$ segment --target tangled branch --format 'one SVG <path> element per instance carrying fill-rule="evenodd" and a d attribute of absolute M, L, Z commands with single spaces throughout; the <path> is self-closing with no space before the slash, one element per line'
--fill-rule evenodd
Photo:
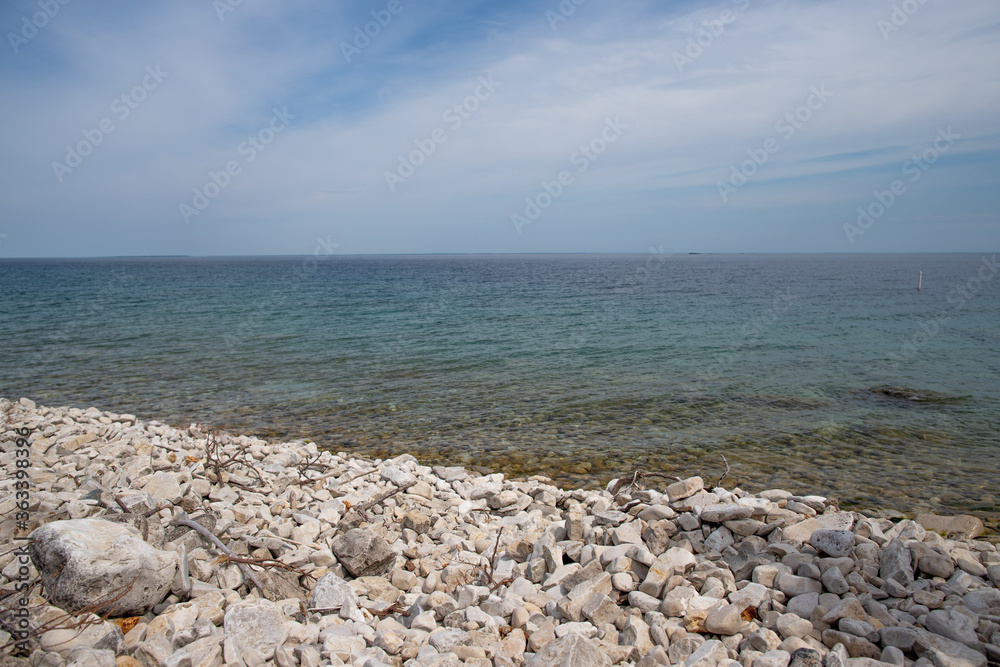
<path fill-rule="evenodd" d="M 680 477 L 663 473 L 653 472 L 646 472 L 637 470 L 632 473 L 627 474 L 618 479 L 608 490 L 614 498 L 627 484 L 628 492 L 638 486 L 647 478 L 654 477 L 667 479 L 675 481 L 682 481 Z"/>
<path fill-rule="evenodd" d="M 458 563 L 473 566 L 473 572 L 477 572 L 484 577 L 491 593 L 501 586 L 512 583 L 513 579 L 507 578 L 500 581 L 495 581 L 495 561 L 499 554 L 499 546 L 504 527 L 500 527 L 493 548 L 493 558 L 483 556 L 486 560 L 477 564 L 459 560 Z"/>
<path fill-rule="evenodd" d="M 244 564 L 250 566 L 256 566 L 262 569 L 271 568 L 277 568 L 292 572 L 299 576 L 305 576 L 315 580 L 317 579 L 314 575 L 298 568 L 274 559 L 258 559 L 234 556 L 226 554 L 222 554 L 215 559 L 215 563 L 223 565 L 234 564 Z"/>
<path fill-rule="evenodd" d="M 642 488 L 643 481 L 648 478 L 658 478 L 670 480 L 677 482 L 683 481 L 681 477 L 657 472 L 643 471 L 637 470 L 621 477 L 608 486 L 608 491 L 613 497 L 617 496 L 621 491 L 629 492 L 637 488 Z M 730 466 L 724 454 L 720 454 L 725 465 L 725 470 L 715 483 L 714 486 L 719 487 L 721 483 L 730 473 Z M 628 506 L 634 506 L 636 501 L 631 501 Z"/>
<path fill-rule="evenodd" d="M 262 475 L 253 463 L 254 459 L 245 445 L 236 444 L 236 453 L 232 454 L 226 451 L 223 445 L 222 438 L 224 434 L 220 429 L 214 427 L 207 430 L 205 450 L 206 454 L 205 468 L 213 470 L 217 479 L 221 484 L 223 477 L 221 472 L 235 470 L 241 468 L 246 469 L 256 480 L 261 487 L 265 485 Z M 252 488 L 253 485 L 244 484 L 230 478 L 229 483 L 242 488 Z"/>
<path fill-rule="evenodd" d="M 297 464 L 296 468 L 300 476 L 304 476 L 307 472 L 312 471 L 322 472 L 328 467 L 320 463 L 321 455 L 322 453 L 317 451 L 315 455 L 310 456 Z"/>

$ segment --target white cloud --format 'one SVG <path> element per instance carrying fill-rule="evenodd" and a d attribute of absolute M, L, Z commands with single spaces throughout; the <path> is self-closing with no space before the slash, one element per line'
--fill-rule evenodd
<path fill-rule="evenodd" d="M 625 251 L 651 228 L 649 220 L 671 210 L 738 228 L 742 211 L 772 210 L 779 225 L 783 211 L 813 204 L 846 210 L 944 126 L 953 126 L 964 138 L 936 171 L 963 174 L 961 155 L 978 151 L 996 166 L 999 86 L 982 65 L 998 59 L 997 18 L 993 3 L 982 1 L 952 7 L 928 2 L 886 41 L 877 25 L 889 9 L 855 0 L 837 3 L 752 3 L 679 72 L 674 56 L 731 2 L 685 14 L 656 13 L 640 3 L 589 3 L 552 33 L 542 15 L 496 21 L 483 41 L 454 38 L 444 45 L 421 41 L 444 17 L 409 6 L 351 65 L 338 46 L 360 18 L 325 12 L 300 33 L 278 7 L 247 2 L 221 22 L 204 7 L 145 7 L 127 16 L 64 16 L 50 27 L 50 35 L 1 71 L 16 102 L 0 111 L 5 126 L 2 198 L 5 218 L 36 222 L 42 231 L 24 254 L 59 230 L 84 227 L 88 255 L 116 242 L 115 229 L 148 229 L 157 244 L 169 233 L 173 250 L 193 253 L 300 252 L 317 229 L 339 231 L 362 252 L 386 247 L 379 234 L 407 240 L 397 251 L 559 249 L 543 245 L 543 227 L 589 229 L 573 246 Z M 606 119 L 619 116 L 629 127 L 523 238 L 512 233 L 508 215 L 563 169 L 579 146 L 597 136 Z M 52 174 L 51 163 L 109 112 L 109 102 L 142 79 L 144 67 L 160 65 L 170 76 L 61 184 Z M 727 205 L 718 198 L 714 185 L 771 136 L 781 147 Z M 176 208 L 230 160 L 239 161 L 242 173 L 187 226 Z M 392 193 L 383 174 L 439 127 L 448 139 Z M 273 108 L 286 107 L 296 120 L 250 163 L 236 149 L 242 140 L 266 125 Z M 833 94 L 790 138 L 776 131 L 775 122 L 798 108 L 819 85 Z M 491 75 L 501 85 L 455 129 L 442 116 L 473 92 L 480 77 Z M 113 253 L 158 251 L 138 233 Z M 990 210 L 989 178 L 978 168 L 979 210 Z M 603 217 L 608 206 L 624 213 L 611 221 Z M 927 186 L 944 206 L 950 195 Z M 13 235 L 2 250 L 18 253 Z"/>

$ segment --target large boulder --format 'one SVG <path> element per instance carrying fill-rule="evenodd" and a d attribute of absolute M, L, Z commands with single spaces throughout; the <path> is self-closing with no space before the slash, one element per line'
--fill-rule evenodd
<path fill-rule="evenodd" d="M 177 553 L 159 550 L 144 542 L 135 529 L 123 524 L 94 519 L 76 519 L 47 523 L 31 533 L 30 554 L 51 603 L 71 613 L 88 610 L 100 615 L 137 616 L 147 613 L 167 596 L 178 564 Z"/>

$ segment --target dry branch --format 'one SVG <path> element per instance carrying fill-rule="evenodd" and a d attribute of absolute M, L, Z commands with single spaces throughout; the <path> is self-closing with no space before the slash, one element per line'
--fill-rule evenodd
<path fill-rule="evenodd" d="M 681 477 L 657 472 L 636 470 L 621 477 L 612 484 L 609 485 L 608 490 L 613 497 L 617 496 L 622 490 L 630 491 L 637 487 L 641 486 L 643 480 L 654 477 L 676 481 L 683 481 Z M 722 454 L 722 459 L 726 467 L 724 473 L 719 477 L 714 486 L 718 487 L 724 478 L 728 476 L 730 471 L 730 466 L 724 454 Z M 636 501 L 632 501 L 631 505 Z"/>
<path fill-rule="evenodd" d="M 110 611 L 102 615 L 97 615 L 96 611 L 120 600 L 132 590 L 135 580 L 112 590 L 109 594 L 74 614 L 65 613 L 27 632 L 27 636 L 14 637 L 4 645 L 0 646 L 0 651 L 5 651 L 11 647 L 16 647 L 31 639 L 36 639 L 50 630 L 74 630 L 103 622 L 114 615 L 116 607 L 111 607 Z M 20 591 L 13 593 L 18 597 L 27 597 L 29 591 L 33 590 L 35 586 L 41 584 L 44 580 L 37 580 L 30 583 L 30 588 L 25 591 Z M 0 607 L 0 615 L 13 612 L 14 608 Z M 58 576 L 58 572 L 49 576 Z"/>
<path fill-rule="evenodd" d="M 377 495 L 370 500 L 355 507 L 354 509 L 360 514 L 362 514 L 376 505 L 380 504 L 391 497 L 406 490 L 417 483 L 413 482 L 391 489 L 389 489 Z"/>
<path fill-rule="evenodd" d="M 312 484 L 319 481 L 342 474 L 340 471 L 330 471 L 318 477 L 309 478 L 305 477 L 290 483 L 300 485 Z M 374 468 L 374 469 L 355 475 L 340 483 L 340 485 L 348 484 L 356 480 L 371 474 L 380 470 L 380 468 Z M 300 470 L 298 474 L 303 475 L 306 474 Z"/>
<path fill-rule="evenodd" d="M 182 513 L 171 521 L 171 525 L 185 526 L 193 529 L 203 537 L 211 542 L 227 556 L 233 559 L 239 558 L 238 556 L 202 525 L 188 519 L 186 513 Z M 248 566 L 243 563 L 237 562 L 237 564 L 246 579 L 248 580 L 264 595 L 263 585 Z"/>
<path fill-rule="evenodd" d="M 498 532 L 496 540 L 493 547 L 493 557 L 482 556 L 486 559 L 485 563 L 470 563 L 460 560 L 456 562 L 474 567 L 473 572 L 480 572 L 486 579 L 491 593 L 501 586 L 512 583 L 513 579 L 507 578 L 500 581 L 495 581 L 495 561 L 499 555 L 499 545 L 504 527 L 501 527 Z"/>
<path fill-rule="evenodd" d="M 370 522 L 374 519 L 368 514 L 368 510 L 393 496 L 406 490 L 417 483 L 415 480 L 413 482 L 389 489 L 378 494 L 370 500 L 353 507 L 348 506 L 349 510 L 344 516 L 338 524 L 338 529 L 346 526 L 356 526 L 362 521 L 366 521 Z M 371 470 L 368 474 L 376 470 Z"/>
<path fill-rule="evenodd" d="M 393 614 L 399 614 L 405 616 L 410 616 L 410 611 L 404 608 L 403 604 L 400 602 L 396 602 L 384 609 L 378 610 L 366 607 L 366 610 L 374 615 L 382 618 L 387 617 Z"/>
<path fill-rule="evenodd" d="M 294 573 L 299 576 L 306 576 L 315 580 L 315 576 L 301 569 L 274 559 L 258 559 L 226 555 L 225 554 L 220 556 L 214 561 L 219 564 L 227 564 L 231 563 L 240 564 L 245 564 L 249 566 L 256 566 L 262 568 L 277 568 L 286 570 Z"/>
<path fill-rule="evenodd" d="M 321 452 L 317 452 L 315 455 L 308 457 L 303 461 L 297 464 L 296 468 L 300 475 L 304 475 L 311 470 L 313 471 L 322 472 L 327 467 L 320 463 L 321 456 Z"/>
<path fill-rule="evenodd" d="M 723 453 L 722 458 L 726 466 L 726 469 L 723 474 L 719 477 L 714 486 L 719 487 L 723 479 L 728 475 L 730 471 L 730 467 L 727 459 Z"/>
<path fill-rule="evenodd" d="M 653 472 L 648 472 L 636 470 L 633 473 L 627 474 L 618 479 L 609 489 L 609 491 L 613 497 L 617 495 L 626 484 L 630 490 L 641 483 L 645 478 L 654 477 L 669 479 L 675 481 L 682 481 L 680 477 L 663 473 Z"/>
<path fill-rule="evenodd" d="M 223 432 L 216 428 L 210 428 L 206 434 L 205 461 L 206 470 L 211 468 L 220 484 L 223 479 L 222 472 L 233 470 L 237 468 L 245 468 L 256 480 L 260 486 L 265 486 L 262 475 L 252 462 L 253 458 L 246 446 L 237 444 L 235 454 L 231 454 L 225 451 L 222 441 Z M 229 483 L 242 488 L 251 488 L 251 486 L 239 482 L 230 478 Z"/>

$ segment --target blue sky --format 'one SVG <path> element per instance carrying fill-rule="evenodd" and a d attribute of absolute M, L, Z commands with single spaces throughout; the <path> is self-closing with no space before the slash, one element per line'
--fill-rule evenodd
<path fill-rule="evenodd" d="M 0 9 L 2 102 L 0 108 L 0 257 L 307 254 L 323 246 L 344 254 L 377 253 L 648 252 L 848 252 L 997 251 L 1000 241 L 1000 10 L 995 0 L 907 0 L 656 2 L 621 0 L 513 2 L 382 0 L 344 3 L 212 0 L 137 3 L 72 0 L 11 0 Z"/>

